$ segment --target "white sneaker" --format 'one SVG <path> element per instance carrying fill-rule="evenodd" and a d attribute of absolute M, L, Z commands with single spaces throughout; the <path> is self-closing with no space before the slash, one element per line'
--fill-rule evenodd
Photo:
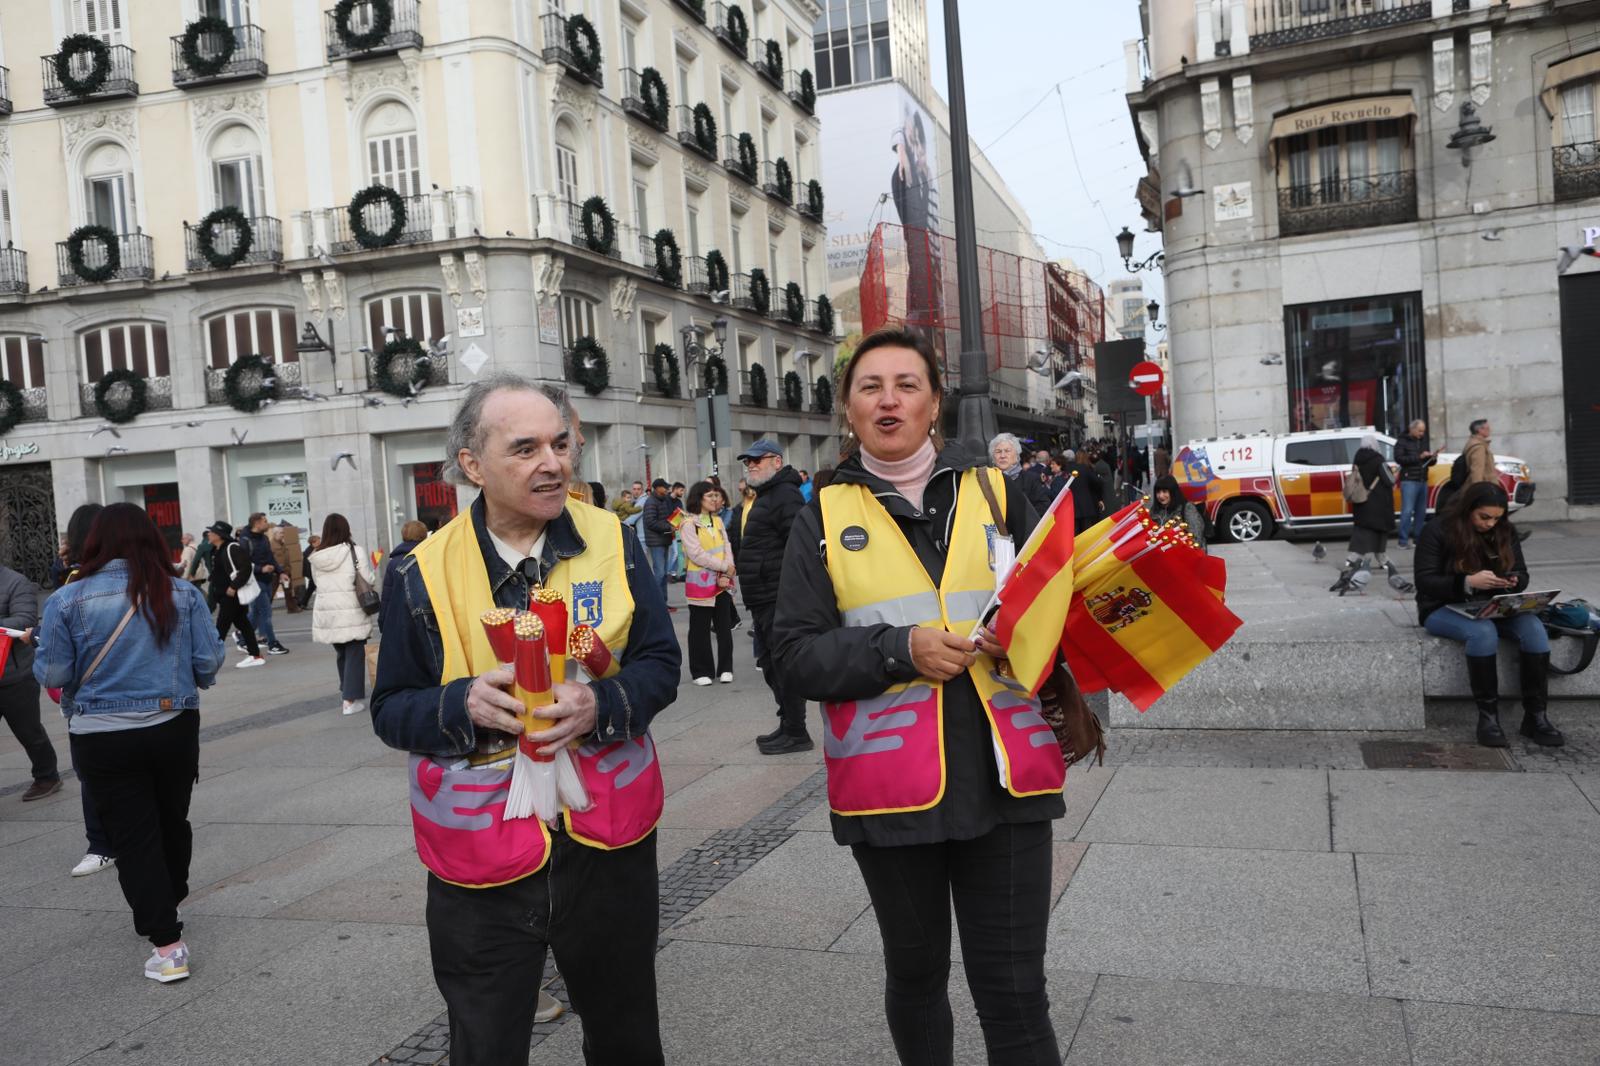
<path fill-rule="evenodd" d="M 714 683 L 711 677 L 707 676 L 708 677 L 699 677 L 694 679 L 694 684 L 698 686 L 710 686 Z"/>
<path fill-rule="evenodd" d="M 719 680 L 721 683 L 728 684 L 734 682 L 734 675 L 730 672 L 725 672 L 720 675 Z"/>
<path fill-rule="evenodd" d="M 71 876 L 76 877 L 88 876 L 101 871 L 113 865 L 116 861 L 111 857 L 90 852 L 88 852 L 71 871 Z"/>
<path fill-rule="evenodd" d="M 266 660 L 262 657 L 245 655 L 247 656 L 236 665 L 236 668 L 245 668 L 261 666 L 265 665 Z"/>
<path fill-rule="evenodd" d="M 152 955 L 144 965 L 144 976 L 164 984 L 189 978 L 189 948 L 182 942 L 170 956 L 162 957 L 158 950 L 153 950 Z"/>
<path fill-rule="evenodd" d="M 349 716 L 358 714 L 364 711 L 364 702 L 360 700 L 355 701 L 344 701 L 342 711 L 343 716 Z"/>

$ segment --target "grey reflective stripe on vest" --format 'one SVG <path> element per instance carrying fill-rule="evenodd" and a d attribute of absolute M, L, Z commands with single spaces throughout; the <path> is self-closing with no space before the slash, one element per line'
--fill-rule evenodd
<path fill-rule="evenodd" d="M 992 590 L 956 590 L 945 595 L 945 602 L 951 622 L 964 621 L 977 622 L 980 613 L 988 603 L 992 595 Z"/>
<path fill-rule="evenodd" d="M 913 626 L 938 621 L 942 618 L 938 595 L 932 591 L 913 594 L 847 609 L 843 613 L 843 625 L 848 626 L 867 626 L 881 623 L 897 627 Z"/>

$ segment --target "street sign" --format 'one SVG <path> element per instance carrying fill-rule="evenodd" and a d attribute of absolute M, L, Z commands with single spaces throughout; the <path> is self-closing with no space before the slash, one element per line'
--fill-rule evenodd
<path fill-rule="evenodd" d="M 1129 380 L 1130 386 L 1136 394 L 1147 397 L 1153 396 L 1161 391 L 1163 376 L 1160 366 L 1154 362 L 1146 360 L 1138 363 L 1131 370 Z"/>

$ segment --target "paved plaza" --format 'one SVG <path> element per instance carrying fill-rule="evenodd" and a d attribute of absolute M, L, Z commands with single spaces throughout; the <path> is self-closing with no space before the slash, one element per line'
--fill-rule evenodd
<path fill-rule="evenodd" d="M 1114 729 L 1106 767 L 1070 772 L 1067 817 L 1056 824 L 1054 903 L 1048 957 L 1053 1018 L 1071 1066 L 1166 1064 L 1380 1066 L 1600 1064 L 1600 709 L 1569 701 L 1551 709 L 1571 743 L 1553 754 L 1515 740 L 1502 770 L 1369 769 L 1375 739 L 1472 745 L 1469 707 L 1430 706 L 1428 730 L 1410 733 Z M 423 919 L 424 874 L 412 847 L 402 754 L 382 747 L 365 717 L 340 717 L 332 650 L 309 643 L 309 615 L 279 616 L 278 630 L 294 654 L 223 678 L 205 697 L 192 891 L 182 910 L 195 956 L 193 979 L 163 987 L 138 976 L 144 955 L 113 873 L 68 878 L 84 847 L 75 782 L 49 800 L 21 805 L 27 762 L 7 732 L 0 738 L 0 928 L 14 963 L 0 980 L 0 1062 L 41 1066 L 438 1063 L 446 1060 L 441 1001 L 431 978 Z M 752 740 L 770 726 L 770 706 L 740 631 L 736 685 L 684 689 L 655 727 L 669 794 L 660 833 L 663 927 L 658 969 L 668 1061 L 687 1064 L 887 1064 L 895 1061 L 881 1013 L 882 954 L 865 890 L 848 854 L 828 833 L 820 755 L 761 757 Z M 1527 547 L 1537 575 L 1576 581 L 1597 571 L 1600 535 L 1582 526 L 1542 527 Z M 530 1064 L 581 1063 L 579 1024 L 570 1015 L 538 1029 Z M 983 1062 L 981 1038 L 958 966 L 952 978 L 959 1064 Z M 57 716 L 50 725 L 64 761 L 65 732 Z"/>

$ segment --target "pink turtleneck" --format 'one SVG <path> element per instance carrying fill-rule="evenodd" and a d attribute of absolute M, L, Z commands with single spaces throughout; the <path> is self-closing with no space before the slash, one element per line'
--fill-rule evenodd
<path fill-rule="evenodd" d="M 921 511 L 924 491 L 933 471 L 937 457 L 937 451 L 931 440 L 924 442 L 922 448 L 908 458 L 893 462 L 876 459 L 863 448 L 860 453 L 862 464 L 868 473 L 891 484 L 917 511 Z"/>

